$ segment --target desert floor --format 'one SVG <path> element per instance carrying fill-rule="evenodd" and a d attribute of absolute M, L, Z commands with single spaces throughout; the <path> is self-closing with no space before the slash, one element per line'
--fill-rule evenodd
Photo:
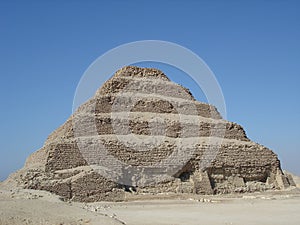
<path fill-rule="evenodd" d="M 86 203 L 64 202 L 58 196 L 42 191 L 15 189 L 0 189 L 0 225 L 7 225 L 18 224 L 16 225 L 30 224 L 37 225 L 41 224 L 46 225 L 61 225 L 65 224 L 76 225 L 83 224 L 96 225 L 100 224 L 107 225 L 113 224 L 144 225 L 161 225 L 166 224 L 171 225 L 188 224 L 192 225 L 227 224 L 270 224 L 274 225 L 291 224 L 300 225 L 300 190 L 296 188 L 285 191 L 277 191 L 260 193 L 218 196 L 210 196 L 188 195 L 181 196 L 170 194 L 155 196 L 148 195 L 142 196 L 130 195 L 127 202 L 121 202 L 117 203 L 109 202 Z"/>

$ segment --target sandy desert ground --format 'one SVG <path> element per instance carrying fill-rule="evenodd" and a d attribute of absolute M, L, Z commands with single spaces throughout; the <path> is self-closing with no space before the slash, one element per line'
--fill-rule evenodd
<path fill-rule="evenodd" d="M 104 225 L 117 224 L 140 225 L 179 225 L 186 224 L 190 225 L 211 224 L 237 225 L 264 224 L 280 225 L 285 224 L 296 225 L 300 225 L 300 188 L 294 188 L 284 191 L 276 191 L 260 193 L 216 196 L 183 195 L 168 194 L 156 196 L 146 195 L 144 196 L 128 195 L 128 201 L 116 203 L 114 202 L 106 202 L 88 203 L 64 202 L 57 196 L 47 192 L 42 191 L 14 189 L 1 186 L 0 193 L 0 224 L 3 225 L 67 225 Z M 300 185 L 298 177 L 294 180 Z"/>

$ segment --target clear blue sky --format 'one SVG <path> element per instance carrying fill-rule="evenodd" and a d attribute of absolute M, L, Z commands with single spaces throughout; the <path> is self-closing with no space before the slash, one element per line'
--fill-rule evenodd
<path fill-rule="evenodd" d="M 300 103 L 300 1 L 283 0 L 279 1 L 175 1 L 67 1 L 0 1 L 0 72 L 1 76 L 0 91 L 1 106 L 0 179 L 4 179 L 10 173 L 21 167 L 28 155 L 41 147 L 48 135 L 68 118 L 72 111 L 72 103 L 76 87 L 85 70 L 98 57 L 110 49 L 128 42 L 149 39 L 156 39 L 174 42 L 189 48 L 200 56 L 214 72 L 222 88 L 226 102 L 228 119 L 242 125 L 251 139 L 272 149 L 278 154 L 284 168 L 300 175 Z M 192 92 L 199 97 L 197 90 L 191 85 Z"/>

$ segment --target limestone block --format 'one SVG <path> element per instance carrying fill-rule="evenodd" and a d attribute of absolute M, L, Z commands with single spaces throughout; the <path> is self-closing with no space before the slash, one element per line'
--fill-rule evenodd
<path fill-rule="evenodd" d="M 278 169 L 276 176 L 277 187 L 281 189 L 285 189 L 285 188 L 289 187 L 289 183 L 287 179 L 281 171 L 281 170 Z"/>
<path fill-rule="evenodd" d="M 296 187 L 296 183 L 295 183 L 293 178 L 291 174 L 285 174 L 286 179 L 287 177 L 288 183 L 291 185 L 289 186 L 293 186 Z"/>
<path fill-rule="evenodd" d="M 192 178 L 194 185 L 194 193 L 199 194 L 213 194 L 213 191 L 208 174 L 206 171 L 197 171 L 193 174 Z"/>

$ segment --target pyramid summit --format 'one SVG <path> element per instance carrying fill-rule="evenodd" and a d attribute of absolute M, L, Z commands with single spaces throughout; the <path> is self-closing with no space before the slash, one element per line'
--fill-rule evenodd
<path fill-rule="evenodd" d="M 60 127 L 49 135 L 43 147 L 29 157 L 26 162 L 24 168 L 9 177 L 5 183 L 15 185 L 24 188 L 50 191 L 67 199 L 86 202 L 101 201 L 119 201 L 124 200 L 127 192 L 144 193 L 167 193 L 222 194 L 238 192 L 250 192 L 286 188 L 293 184 L 292 178 L 282 172 L 279 159 L 275 153 L 269 149 L 250 140 L 241 126 L 235 123 L 224 120 L 214 106 L 196 101 L 188 89 L 171 81 L 162 71 L 151 68 L 141 68 L 133 66 L 128 66 L 119 70 L 97 90 L 93 98 L 81 105 L 73 115 Z"/>

